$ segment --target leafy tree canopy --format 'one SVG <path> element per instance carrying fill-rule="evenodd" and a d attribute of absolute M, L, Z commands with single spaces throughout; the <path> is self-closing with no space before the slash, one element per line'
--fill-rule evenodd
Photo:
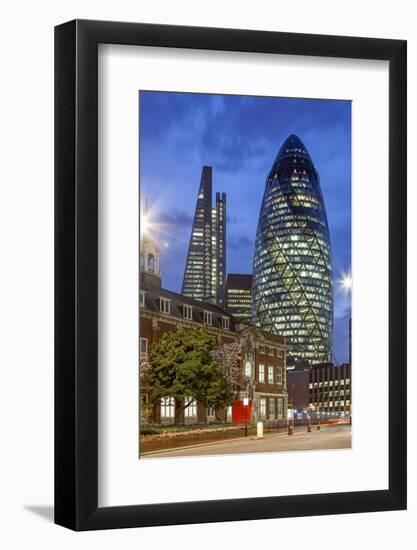
<path fill-rule="evenodd" d="M 143 382 L 149 390 L 149 398 L 152 402 L 156 402 L 163 397 L 173 397 L 179 402 L 184 401 L 185 408 L 194 400 L 205 402 L 209 406 L 219 407 L 227 405 L 231 398 L 230 387 L 224 375 L 212 355 L 213 350 L 218 346 L 216 337 L 211 335 L 204 331 L 193 329 L 181 329 L 175 332 L 168 332 L 163 335 L 158 342 L 151 346 L 149 357 L 149 367 L 143 375 Z"/>

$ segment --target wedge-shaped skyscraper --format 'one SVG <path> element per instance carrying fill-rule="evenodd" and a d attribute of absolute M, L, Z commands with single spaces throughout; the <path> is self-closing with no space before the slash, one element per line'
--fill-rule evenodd
<path fill-rule="evenodd" d="M 295 358 L 305 358 L 311 363 L 331 361 L 332 352 L 333 308 L 331 250 L 327 218 L 318 174 L 306 148 L 297 135 L 290 135 L 283 144 L 266 179 L 264 194 L 258 222 L 253 264 L 253 297 L 257 323 L 262 329 L 286 336 L 289 355 Z"/>
<path fill-rule="evenodd" d="M 209 301 L 219 305 L 223 305 L 226 265 L 226 193 L 216 193 L 216 203 L 213 209 L 212 204 L 212 166 L 203 166 L 198 194 L 192 231 L 190 239 L 182 289 L 182 294 L 199 300 Z"/>

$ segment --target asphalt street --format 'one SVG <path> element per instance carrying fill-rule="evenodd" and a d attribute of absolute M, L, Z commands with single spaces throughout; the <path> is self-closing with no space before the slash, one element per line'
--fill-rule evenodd
<path fill-rule="evenodd" d="M 279 452 L 334 449 L 342 449 L 351 447 L 351 426 L 322 427 L 322 429 L 317 431 L 314 425 L 311 433 L 307 433 L 306 428 L 294 432 L 294 435 L 290 436 L 286 434 L 275 434 L 267 435 L 262 439 L 258 439 L 251 437 L 191 447 L 187 447 L 151 453 L 142 456 L 141 458 L 151 458 L 164 457 L 187 456 L 218 455 L 244 453 Z"/>

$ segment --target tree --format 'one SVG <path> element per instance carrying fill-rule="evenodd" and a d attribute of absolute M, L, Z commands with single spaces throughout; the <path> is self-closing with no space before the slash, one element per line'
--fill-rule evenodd
<path fill-rule="evenodd" d="M 146 374 L 150 368 L 150 363 L 145 358 L 141 357 L 139 367 L 140 393 L 141 400 L 140 405 L 140 420 L 146 423 L 150 420 L 152 408 L 148 398 L 149 389 L 146 384 Z"/>
<path fill-rule="evenodd" d="M 218 407 L 225 406 L 230 400 L 230 387 L 226 378 L 211 355 L 217 344 L 217 339 L 206 332 L 194 329 L 181 329 L 175 332 L 168 332 L 163 335 L 158 342 L 151 346 L 149 357 L 149 366 L 143 371 L 142 380 L 148 389 L 148 400 L 153 403 L 158 403 L 162 397 L 174 397 L 176 404 L 176 423 L 181 411 L 188 407 L 193 401 L 205 402 L 207 406 Z"/>
<path fill-rule="evenodd" d="M 212 352 L 212 356 L 231 386 L 240 386 L 242 381 L 243 373 L 241 365 L 241 345 L 237 341 L 232 343 L 226 343 Z"/>
<path fill-rule="evenodd" d="M 224 343 L 221 347 L 212 352 L 212 356 L 217 363 L 219 368 L 226 378 L 231 388 L 236 391 L 239 390 L 247 392 L 248 397 L 253 398 L 253 394 L 255 382 L 251 377 L 245 374 L 242 364 L 242 345 L 238 342 Z"/>
<path fill-rule="evenodd" d="M 254 383 L 253 379 L 245 374 L 242 365 L 242 348 L 241 344 L 237 342 L 225 343 L 211 354 L 231 386 L 236 389 L 248 391 L 248 395 L 251 395 Z"/>
<path fill-rule="evenodd" d="M 150 368 L 150 363 L 146 360 L 142 359 L 140 360 L 139 371 L 140 379 L 144 378 L 144 377 L 146 373 Z"/>

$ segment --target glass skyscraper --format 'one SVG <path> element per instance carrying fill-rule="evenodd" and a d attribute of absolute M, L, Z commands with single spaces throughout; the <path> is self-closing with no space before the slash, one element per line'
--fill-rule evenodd
<path fill-rule="evenodd" d="M 225 290 L 225 308 L 238 320 L 250 324 L 252 320 L 252 275 L 248 274 L 229 274 L 227 276 Z"/>
<path fill-rule="evenodd" d="M 266 179 L 264 195 L 259 216 L 253 263 L 253 298 L 257 324 L 263 329 L 286 337 L 289 357 L 307 359 L 311 364 L 332 361 L 333 306 L 331 250 L 327 217 L 317 171 L 306 148 L 297 135 L 290 135 L 283 144 Z"/>
<path fill-rule="evenodd" d="M 223 305 L 226 265 L 226 193 L 216 193 L 216 201 L 214 209 L 212 205 L 212 166 L 203 166 L 189 246 L 182 287 L 182 294 L 199 300 L 209 301 L 218 305 Z"/>

